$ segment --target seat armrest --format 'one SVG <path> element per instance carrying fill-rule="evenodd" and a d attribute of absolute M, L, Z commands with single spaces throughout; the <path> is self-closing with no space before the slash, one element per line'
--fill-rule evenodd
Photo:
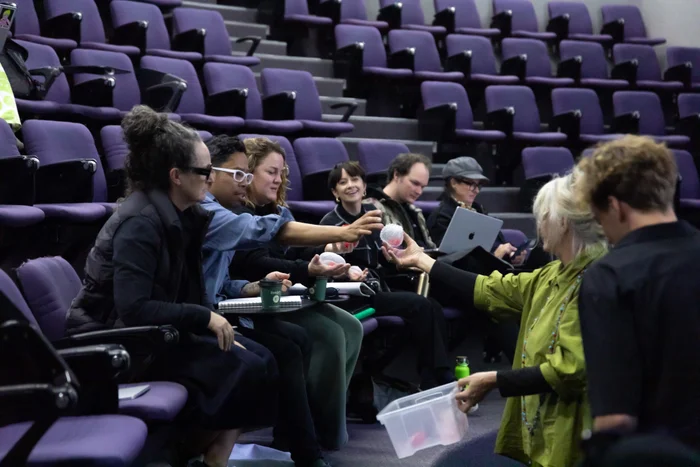
<path fill-rule="evenodd" d="M 622 114 L 614 117 L 612 122 L 611 129 L 613 133 L 626 134 L 639 134 L 639 123 L 640 115 L 638 111 L 634 111 L 626 114 Z"/>
<path fill-rule="evenodd" d="M 113 107 L 113 92 L 116 85 L 116 80 L 112 77 L 101 77 L 96 79 L 83 82 L 72 86 L 71 91 L 71 99 L 73 103 L 81 105 L 99 107 Z"/>
<path fill-rule="evenodd" d="M 558 64 L 557 71 L 557 77 L 570 78 L 574 80 L 576 84 L 580 83 L 581 77 L 581 73 L 583 57 L 581 56 L 576 56 L 563 61 Z"/>
<path fill-rule="evenodd" d="M 502 62 L 500 71 L 501 75 L 513 75 L 518 77 L 522 81 L 525 79 L 527 71 L 527 54 L 521 54 L 507 59 Z"/>
<path fill-rule="evenodd" d="M 499 29 L 502 37 L 509 37 L 512 32 L 512 10 L 505 10 L 493 16 L 489 27 Z"/>
<path fill-rule="evenodd" d="M 327 0 L 319 3 L 318 9 L 318 15 L 324 17 L 330 18 L 334 24 L 339 24 L 341 17 L 341 10 L 342 0 Z"/>
<path fill-rule="evenodd" d="M 668 68 L 665 72 L 664 75 L 664 81 L 679 81 L 683 83 L 684 87 L 690 88 L 692 84 L 692 72 L 693 66 L 691 62 L 688 62 Z"/>
<path fill-rule="evenodd" d="M 402 21 L 402 6 L 403 6 L 401 2 L 397 2 L 380 9 L 377 18 L 378 21 L 383 21 L 388 23 L 390 29 L 396 29 L 401 27 Z"/>
<path fill-rule="evenodd" d="M 628 81 L 630 85 L 635 86 L 637 81 L 638 62 L 637 58 L 629 61 L 619 63 L 614 66 L 611 71 L 611 79 L 619 79 Z"/>
<path fill-rule="evenodd" d="M 681 134 L 685 135 L 693 139 L 697 139 L 700 134 L 700 113 L 698 114 L 692 114 L 678 119 L 676 127 L 676 131 Z"/>
<path fill-rule="evenodd" d="M 84 203 L 93 201 L 93 180 L 97 167 L 96 160 L 87 158 L 63 161 L 41 166 L 36 173 L 36 204 Z"/>
<path fill-rule="evenodd" d="M 44 78 L 42 82 L 34 80 L 37 86 L 37 96 L 40 100 L 44 98 L 51 88 L 57 77 L 63 73 L 63 69 L 58 67 L 46 66 L 29 70 L 29 74 L 33 77 L 36 76 L 40 76 Z"/>
<path fill-rule="evenodd" d="M 64 38 L 73 40 L 80 45 L 81 39 L 81 25 L 83 17 L 82 12 L 69 12 L 48 19 L 44 21 L 41 30 L 43 36 L 54 38 Z"/>
<path fill-rule="evenodd" d="M 352 102 L 350 103 L 340 103 L 334 104 L 330 106 L 331 109 L 335 109 L 346 108 L 346 110 L 342 117 L 341 116 L 340 122 L 347 122 L 354 113 L 358 106 L 358 102 Z"/>
<path fill-rule="evenodd" d="M 268 120 L 295 120 L 295 103 L 297 95 L 295 91 L 287 91 L 275 95 L 267 96 L 262 99 L 264 119 Z"/>
<path fill-rule="evenodd" d="M 136 21 L 122 25 L 114 29 L 114 30 L 111 42 L 117 45 L 129 45 L 138 47 L 142 56 L 145 52 L 147 47 L 147 33 L 149 25 L 148 21 L 142 20 L 140 21 Z"/>
<path fill-rule="evenodd" d="M 550 19 L 546 27 L 546 31 L 555 33 L 558 41 L 564 40 L 568 37 L 569 33 L 569 26 L 570 16 L 567 12 L 567 14 L 562 15 L 551 18 Z"/>
<path fill-rule="evenodd" d="M 7 205 L 33 205 L 35 201 L 36 172 L 39 167 L 39 159 L 34 156 L 27 156 L 22 155 L 0 158 L 0 204 Z"/>
<path fill-rule="evenodd" d="M 345 46 L 336 50 L 333 57 L 334 77 L 354 81 L 362 77 L 363 70 L 363 55 L 365 42 L 356 42 Z"/>
<path fill-rule="evenodd" d="M 419 133 L 424 140 L 426 138 L 440 142 L 454 139 L 456 124 L 457 103 L 448 103 L 433 107 L 427 108 L 418 113 Z"/>
<path fill-rule="evenodd" d="M 261 37 L 255 36 L 247 36 L 236 39 L 235 43 L 240 43 L 251 42 L 251 45 L 246 54 L 246 56 L 253 56 L 259 45 L 262 39 Z"/>
<path fill-rule="evenodd" d="M 206 99 L 206 113 L 215 116 L 237 116 L 246 119 L 246 102 L 248 95 L 248 88 L 241 89 L 232 89 L 214 94 L 208 95 Z"/>
<path fill-rule="evenodd" d="M 162 112 L 175 112 L 183 95 L 187 88 L 187 82 L 179 77 L 167 73 L 163 73 L 155 70 L 141 68 L 137 70 L 136 74 L 142 96 L 142 102 L 157 111 Z"/>
<path fill-rule="evenodd" d="M 466 50 L 457 54 L 447 57 L 445 64 L 445 71 L 450 72 L 461 72 L 465 77 L 468 80 L 471 74 L 472 52 L 471 50 Z"/>
<path fill-rule="evenodd" d="M 387 61 L 389 68 L 400 69 L 410 69 L 411 71 L 415 71 L 415 48 L 406 48 L 390 54 L 388 57 Z"/>
<path fill-rule="evenodd" d="M 601 29 L 601 34 L 608 35 L 612 36 L 614 43 L 624 42 L 624 26 L 625 22 L 623 18 L 620 18 L 603 25 Z"/>
<path fill-rule="evenodd" d="M 115 75 L 122 74 L 129 74 L 132 72 L 130 71 L 107 66 L 90 65 L 80 66 L 76 66 L 72 65 L 70 66 L 64 66 L 60 69 L 67 75 L 78 74 L 92 74 L 101 75 L 108 77 Z"/>
<path fill-rule="evenodd" d="M 205 43 L 206 29 L 202 28 L 187 30 L 174 36 L 172 40 L 172 45 L 174 50 L 186 52 L 195 52 L 205 55 Z"/>
<path fill-rule="evenodd" d="M 566 134 L 569 140 L 575 140 L 579 139 L 580 133 L 580 123 L 582 115 L 580 110 L 573 110 L 552 116 L 549 126 L 550 131 L 555 132 L 560 132 Z"/>
<path fill-rule="evenodd" d="M 455 29 L 455 23 L 456 7 L 452 6 L 440 11 L 435 14 L 434 19 L 432 24 L 435 26 L 441 26 L 446 29 L 448 34 L 454 33 Z"/>
<path fill-rule="evenodd" d="M 486 113 L 485 124 L 486 128 L 490 130 L 496 130 L 501 131 L 507 135 L 512 137 L 515 112 L 516 111 L 514 107 L 507 107 L 505 108 L 499 109 Z"/>

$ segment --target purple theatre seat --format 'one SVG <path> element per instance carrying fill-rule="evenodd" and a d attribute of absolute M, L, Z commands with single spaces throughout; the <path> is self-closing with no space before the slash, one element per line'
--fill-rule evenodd
<path fill-rule="evenodd" d="M 483 86 L 498 84 L 506 85 L 520 83 L 517 76 L 499 75 L 491 41 L 485 37 L 451 34 L 446 37 L 447 62 L 446 68 L 452 70 L 462 70 L 469 84 L 477 83 Z"/>
<path fill-rule="evenodd" d="M 558 67 L 558 75 L 573 78 L 577 86 L 586 87 L 603 90 L 621 90 L 629 87 L 628 81 L 621 79 L 609 79 L 608 64 L 603 46 L 597 43 L 568 40 L 562 40 L 559 44 L 560 63 Z"/>
<path fill-rule="evenodd" d="M 140 52 L 138 48 L 130 45 L 119 45 L 106 43 L 105 32 L 97 5 L 93 0 L 52 0 L 44 3 L 47 24 L 54 23 L 52 28 L 57 36 L 74 40 L 83 48 L 106 50 L 123 53 L 133 57 L 139 56 Z M 76 13 L 80 13 L 83 17 L 77 24 L 73 19 Z M 74 16 L 66 16 L 72 14 Z"/>
<path fill-rule="evenodd" d="M 700 89 L 700 48 L 692 47 L 686 47 L 670 46 L 666 48 L 667 64 L 668 68 L 664 74 L 664 78 L 667 79 L 673 76 L 675 80 L 682 81 L 686 89 L 691 89 L 696 91 Z"/>
<path fill-rule="evenodd" d="M 418 200 L 414 203 L 416 207 L 422 210 L 426 218 L 435 210 L 439 207 L 440 201 L 426 201 Z"/>
<path fill-rule="evenodd" d="M 39 172 L 48 166 L 79 160 L 94 160 L 96 165 L 92 178 L 92 203 L 45 204 L 35 205 L 44 212 L 47 218 L 56 218 L 68 220 L 74 222 L 92 222 L 102 218 L 107 214 L 111 213 L 113 206 L 107 202 L 107 185 L 99 154 L 95 146 L 94 140 L 88 129 L 83 125 L 77 123 L 36 120 L 26 120 L 22 128 L 23 139 L 25 146 L 25 151 L 37 157 L 41 164 Z M 40 200 L 44 203 L 51 202 L 48 200 Z M 66 183 L 71 183 L 69 178 Z"/>
<path fill-rule="evenodd" d="M 74 40 L 49 37 L 43 37 L 41 32 L 39 20 L 34 4 L 34 0 L 14 0 L 18 7 L 15 16 L 13 25 L 14 31 L 14 38 L 20 40 L 29 41 L 49 46 L 53 48 L 62 56 L 66 56 L 73 49 L 77 47 L 77 42 Z"/>
<path fill-rule="evenodd" d="M 551 64 L 546 44 L 540 40 L 515 38 L 506 38 L 501 43 L 503 58 L 501 73 L 518 76 L 524 83 L 530 86 L 541 86 L 552 88 L 570 86 L 574 85 L 574 80 L 566 77 L 552 77 Z"/>
<path fill-rule="evenodd" d="M 255 45 L 250 48 L 247 56 L 232 56 L 232 47 L 230 38 L 222 15 L 217 11 L 198 8 L 187 8 L 183 7 L 173 10 L 172 22 L 173 38 L 175 44 L 183 43 L 186 47 L 202 54 L 207 62 L 216 62 L 249 66 L 255 66 L 260 64 L 260 58 L 252 56 L 260 38 L 248 38 L 244 40 L 251 40 Z M 201 39 L 201 31 L 204 31 L 204 37 Z"/>
<path fill-rule="evenodd" d="M 506 243 L 509 243 L 514 246 L 518 246 L 528 241 L 527 237 L 522 231 L 513 229 L 502 229 L 501 232 L 502 233 Z"/>
<path fill-rule="evenodd" d="M 549 23 L 548 21 L 547 31 L 554 32 L 559 40 L 570 39 L 570 40 L 596 42 L 601 44 L 605 43 L 609 43 L 614 39 L 608 34 L 593 34 L 593 30 L 592 21 L 587 7 L 585 3 L 576 1 L 550 1 L 548 5 Z"/>
<path fill-rule="evenodd" d="M 604 120 L 598 96 L 593 89 L 575 89 L 556 89 L 551 92 L 553 116 L 549 126 L 567 134 L 571 141 L 579 141 L 586 145 L 590 145 L 605 141 L 611 141 L 624 136 L 620 134 L 605 134 Z"/>
<path fill-rule="evenodd" d="M 333 22 L 330 18 L 321 16 L 313 15 L 309 13 L 308 4 L 306 0 L 284 0 L 284 22 L 295 23 L 308 27 L 331 26 Z"/>
<path fill-rule="evenodd" d="M 338 23 L 360 26 L 366 26 L 375 28 L 380 31 L 384 31 L 389 28 L 389 24 L 385 21 L 378 21 L 368 20 L 365 4 L 364 0 L 346 0 L 342 2 L 337 2 L 332 0 L 322 1 L 319 8 L 323 16 L 328 16 Z"/>
<path fill-rule="evenodd" d="M 298 138 L 293 144 L 303 183 L 304 199 L 325 200 L 330 198 L 331 194 L 327 187 L 327 175 L 336 164 L 348 161 L 349 157 L 343 143 L 333 138 Z"/>
<path fill-rule="evenodd" d="M 462 317 L 464 313 L 461 309 L 457 308 L 447 307 L 443 307 L 443 314 L 447 320 L 452 320 L 457 319 Z"/>
<path fill-rule="evenodd" d="M 400 154 L 411 152 L 405 144 L 399 142 L 375 139 L 366 139 L 358 142 L 357 147 L 357 160 L 366 172 L 368 179 L 379 179 L 382 183 L 386 179 L 387 169 L 394 158 Z"/>
<path fill-rule="evenodd" d="M 144 56 L 141 60 L 141 68 L 149 69 L 179 77 L 187 82 L 187 87 L 181 98 L 178 106 L 174 111 L 186 122 L 198 128 L 209 130 L 219 133 L 224 132 L 234 132 L 243 127 L 244 123 L 242 118 L 234 116 L 219 116 L 207 115 L 207 111 L 203 92 L 194 66 L 188 61 L 162 57 Z"/>
<path fill-rule="evenodd" d="M 454 141 L 470 141 L 494 144 L 506 139 L 505 133 L 495 130 L 474 130 L 472 109 L 465 89 L 462 84 L 426 81 L 421 84 L 421 93 L 423 105 L 423 110 L 419 115 L 419 129 L 423 138 L 428 140 L 433 139 L 439 143 Z"/>
<path fill-rule="evenodd" d="M 611 35 L 614 42 L 623 42 L 653 46 L 666 43 L 666 39 L 662 38 L 648 38 L 644 22 L 639 8 L 635 5 L 602 5 L 601 10 L 603 26 L 601 33 Z"/>
<path fill-rule="evenodd" d="M 413 71 L 407 68 L 392 68 L 388 67 L 386 52 L 382 37 L 376 28 L 364 26 L 338 24 L 335 28 L 335 37 L 338 54 L 345 55 L 350 62 L 354 59 L 353 55 L 360 55 L 353 52 L 355 48 L 361 49 L 362 53 L 361 60 L 357 60 L 361 67 L 358 71 L 360 75 L 370 75 L 361 77 L 359 79 L 370 79 L 374 77 L 380 77 L 393 80 L 407 79 L 412 77 Z M 360 47 L 356 47 L 360 43 L 364 45 Z"/>
<path fill-rule="evenodd" d="M 449 34 L 453 33 L 490 38 L 495 38 L 500 35 L 500 31 L 495 28 L 483 28 L 480 21 L 480 16 L 476 4 L 474 0 L 434 0 L 435 16 L 433 24 L 445 27 Z"/>
<path fill-rule="evenodd" d="M 11 205 L 0 205 L 0 227 L 6 227 L 17 228 L 26 227 L 38 224 L 44 220 L 45 216 L 43 211 L 33 206 Z"/>
<path fill-rule="evenodd" d="M 287 191 L 287 203 L 290 209 L 295 213 L 308 214 L 320 220 L 326 214 L 335 208 L 335 202 L 331 201 L 305 201 L 303 194 L 302 176 L 294 149 L 289 141 L 286 137 L 280 136 L 249 134 L 242 134 L 238 137 L 242 139 L 260 137 L 264 137 L 272 140 L 280 144 L 285 153 L 285 157 L 288 168 L 288 177 L 289 185 Z M 322 184 L 325 188 L 326 183 Z"/>
<path fill-rule="evenodd" d="M 361 321 L 361 322 L 363 329 L 363 335 L 366 336 L 370 334 L 375 331 L 378 327 L 378 323 L 376 319 L 374 318 L 370 318 L 366 319 Z"/>
<path fill-rule="evenodd" d="M 691 207 L 696 208 L 700 207 L 700 180 L 698 176 L 698 172 L 693 157 L 689 152 L 682 150 L 673 150 L 679 174 L 681 176 L 680 191 L 680 201 L 682 207 Z"/>
<path fill-rule="evenodd" d="M 405 322 L 401 317 L 395 316 L 375 316 L 378 323 L 379 327 L 401 327 L 405 326 Z"/>
<path fill-rule="evenodd" d="M 565 143 L 567 138 L 565 134 L 558 132 L 541 132 L 539 112 L 536 104 L 534 92 L 529 88 L 524 86 L 490 86 L 486 88 L 485 96 L 487 112 L 487 127 L 503 131 L 514 140 L 527 144 L 542 145 L 560 145 Z"/>
<path fill-rule="evenodd" d="M 533 5 L 529 1 L 517 0 L 493 0 L 493 16 L 491 26 L 500 30 L 503 37 L 514 37 L 534 39 L 545 41 L 552 41 L 556 39 L 556 34 L 552 32 L 539 32 L 537 17 Z"/>
<path fill-rule="evenodd" d="M 43 100 L 16 99 L 18 109 L 23 118 L 29 118 L 36 116 L 60 118 L 64 117 L 94 120 L 105 122 L 120 122 L 121 115 L 119 110 L 113 107 L 95 107 L 87 105 L 74 104 L 71 97 L 71 91 L 65 74 L 60 72 L 53 82 Z M 62 65 L 59 58 L 51 47 L 45 45 L 23 41 L 15 41 L 29 52 L 26 65 L 29 70 L 51 67 L 61 71 Z"/>
<path fill-rule="evenodd" d="M 571 153 L 567 148 L 561 147 L 532 147 L 523 149 L 522 156 L 522 162 L 525 180 L 545 176 L 549 177 L 553 175 L 563 175 L 574 168 L 574 159 Z"/>
<path fill-rule="evenodd" d="M 678 95 L 677 103 L 678 105 L 678 115 L 679 119 L 676 125 L 678 132 L 688 136 L 691 140 L 694 147 L 698 145 L 698 140 L 700 137 L 700 94 L 682 93 Z"/>
<path fill-rule="evenodd" d="M 269 68 L 264 68 L 261 73 L 262 90 L 265 100 L 270 105 L 264 105 L 265 119 L 272 120 L 298 120 L 302 123 L 304 134 L 329 136 L 335 136 L 353 131 L 354 127 L 351 123 L 347 122 L 354 108 L 343 116 L 340 122 L 328 122 L 322 121 L 322 110 L 318 91 L 312 75 L 308 71 L 303 71 Z"/>
<path fill-rule="evenodd" d="M 612 76 L 626 79 L 631 85 L 641 89 L 646 89 L 658 92 L 677 92 L 683 90 L 683 83 L 679 81 L 664 81 L 662 75 L 661 70 L 655 50 L 651 46 L 635 44 L 616 44 L 613 48 L 613 55 L 614 67 L 612 71 Z"/>
<path fill-rule="evenodd" d="M 207 103 L 207 109 L 210 114 L 219 115 L 232 114 L 245 119 L 245 130 L 261 133 L 287 135 L 300 132 L 303 128 L 303 124 L 295 120 L 283 120 L 275 121 L 263 119 L 263 104 L 253 72 L 245 66 L 220 63 L 205 63 L 203 70 L 204 85 L 208 92 Z"/>
<path fill-rule="evenodd" d="M 73 267 L 61 257 L 45 257 L 27 261 L 16 270 L 17 277 L 24 294 L 28 307 L 44 335 L 52 342 L 65 337 L 65 318 L 72 301 L 80 292 L 82 284 Z M 187 399 L 187 391 L 182 385 L 170 382 L 148 382 L 150 389 L 145 395 L 132 400 L 120 401 L 119 408 L 121 414 L 134 416 L 149 422 L 172 422 L 183 407 Z M 130 385 L 119 385 L 123 388 Z"/>
<path fill-rule="evenodd" d="M 143 2 L 152 4 L 164 9 L 169 9 L 179 7 L 183 5 L 183 0 L 139 0 Z"/>
<path fill-rule="evenodd" d="M 430 33 L 424 31 L 408 30 L 391 30 L 388 35 L 389 52 L 394 56 L 398 54 L 402 54 L 409 58 L 407 61 L 413 71 L 415 79 L 422 81 L 426 80 L 437 81 L 463 81 L 465 77 L 462 72 L 452 71 L 444 71 L 441 65 L 439 53 L 434 39 Z"/>
<path fill-rule="evenodd" d="M 202 54 L 194 51 L 182 51 L 172 50 L 169 33 L 162 13 L 156 5 L 142 2 L 118 0 L 113 0 L 110 5 L 112 20 L 112 25 L 114 29 L 115 40 L 122 44 L 128 44 L 139 48 L 141 54 L 181 59 L 198 63 L 203 60 Z"/>
<path fill-rule="evenodd" d="M 399 1 L 393 0 L 380 0 L 380 8 L 377 20 L 386 21 L 392 29 L 397 28 L 426 32 L 438 37 L 444 36 L 447 32 L 445 27 L 437 25 L 430 26 L 425 24 L 425 19 L 420 0 L 403 0 Z"/>
<path fill-rule="evenodd" d="M 633 133 L 650 136 L 659 142 L 663 142 L 672 147 L 686 146 L 690 141 L 687 136 L 677 135 L 667 135 L 665 129 L 665 122 L 660 99 L 655 93 L 648 91 L 618 91 L 613 94 L 613 103 L 615 119 L 613 123 L 614 130 L 621 133 Z"/>

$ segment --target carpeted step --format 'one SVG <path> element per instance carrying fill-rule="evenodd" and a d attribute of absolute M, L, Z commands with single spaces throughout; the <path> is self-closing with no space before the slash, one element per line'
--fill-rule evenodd
<path fill-rule="evenodd" d="M 308 71 L 315 77 L 333 78 L 333 62 L 330 60 L 311 57 L 294 57 L 283 55 L 272 55 L 260 53 L 255 55 L 261 59 L 261 64 L 253 68 L 254 71 L 258 72 L 265 68 L 280 68 L 284 69 Z"/>
<path fill-rule="evenodd" d="M 358 106 L 352 115 L 363 116 L 366 114 L 366 100 L 362 99 L 339 97 L 335 97 L 321 96 L 320 98 L 323 114 L 343 115 L 348 110 L 345 108 L 331 109 L 331 106 L 342 103 L 357 103 Z"/>
<path fill-rule="evenodd" d="M 259 44 L 254 55 L 260 55 L 265 54 L 269 55 L 286 56 L 286 43 L 278 41 L 263 39 Z M 246 54 L 252 43 L 248 42 L 237 44 L 235 41 L 239 38 L 235 37 L 231 37 L 232 47 L 235 55 Z"/>
<path fill-rule="evenodd" d="M 433 150 L 434 143 L 426 141 L 404 140 L 390 139 L 393 141 L 405 144 L 408 148 L 410 152 L 418 153 L 426 155 L 427 157 L 431 157 Z M 351 160 L 357 160 L 357 144 L 365 138 L 346 137 L 342 137 L 338 138 L 345 146 Z"/>
<path fill-rule="evenodd" d="M 345 85 L 345 81 L 340 79 L 313 77 L 320 96 L 339 97 L 343 97 L 343 92 Z M 260 72 L 255 73 L 258 89 L 262 89 L 260 81 Z"/>
<path fill-rule="evenodd" d="M 409 119 L 367 116 L 358 116 L 356 117 L 351 117 L 350 122 L 355 125 L 355 130 L 346 136 L 356 138 L 403 140 L 419 140 L 417 119 Z M 332 115 L 323 115 L 323 121 L 339 121 L 340 117 Z"/>

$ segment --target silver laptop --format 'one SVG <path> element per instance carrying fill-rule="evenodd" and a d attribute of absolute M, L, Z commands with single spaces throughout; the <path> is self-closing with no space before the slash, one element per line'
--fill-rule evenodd
<path fill-rule="evenodd" d="M 475 212 L 464 208 L 457 208 L 452 218 L 439 247 L 439 251 L 444 254 L 450 254 L 462 251 L 467 253 L 479 245 L 488 252 L 492 247 L 503 224 L 502 220 Z"/>

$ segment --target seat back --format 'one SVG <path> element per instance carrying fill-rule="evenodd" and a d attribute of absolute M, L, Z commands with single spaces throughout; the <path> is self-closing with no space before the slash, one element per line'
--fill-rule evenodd
<path fill-rule="evenodd" d="M 124 139 L 122 128 L 118 125 L 109 125 L 102 128 L 100 132 L 101 142 L 105 158 L 105 162 L 110 170 L 119 170 L 125 167 L 126 158 L 129 152 L 128 147 Z"/>
<path fill-rule="evenodd" d="M 506 243 L 510 243 L 513 246 L 517 247 L 528 241 L 527 236 L 521 231 L 513 229 L 502 229 L 501 232 L 503 236 Z"/>
<path fill-rule="evenodd" d="M 206 33 L 204 41 L 204 55 L 221 55 L 230 56 L 232 52 L 232 47 L 229 35 L 221 13 L 217 11 L 198 8 L 192 8 L 180 7 L 173 10 L 172 23 L 173 33 L 174 35 L 194 29 L 204 29 Z"/>
<path fill-rule="evenodd" d="M 296 92 L 295 107 L 295 118 L 299 120 L 314 120 L 318 121 L 322 120 L 322 110 L 318 91 L 312 75 L 306 71 L 302 71 L 282 69 L 264 68 L 261 73 L 262 90 L 264 96 L 268 96 L 290 91 Z"/>
<path fill-rule="evenodd" d="M 614 113 L 616 116 L 637 111 L 640 113 L 639 128 L 640 135 L 665 135 L 665 123 L 661 103 L 658 95 L 653 92 L 643 91 L 618 91 L 613 94 L 613 101 Z"/>
<path fill-rule="evenodd" d="M 590 42 L 566 40 L 562 40 L 559 45 L 560 57 L 562 61 L 570 59 L 578 56 L 582 57 L 581 70 L 581 78 L 603 79 L 607 79 L 609 75 L 608 65 L 603 46 L 595 42 Z"/>
<path fill-rule="evenodd" d="M 285 16 L 297 14 L 298 15 L 309 15 L 308 5 L 306 0 L 284 0 L 284 14 Z"/>
<path fill-rule="evenodd" d="M 511 23 L 512 31 L 519 31 L 538 32 L 538 24 L 536 14 L 533 5 L 529 1 L 517 0 L 493 0 L 493 9 L 494 15 L 508 10 L 512 11 Z"/>
<path fill-rule="evenodd" d="M 344 21 L 352 19 L 359 20 L 368 20 L 365 4 L 363 0 L 346 0 L 341 3 L 341 8 L 340 17 L 341 21 Z"/>
<path fill-rule="evenodd" d="M 60 257 L 44 257 L 27 261 L 17 268 L 16 273 L 27 303 L 43 332 L 49 340 L 54 341 L 64 337 L 66 326 L 66 318 L 73 299 L 77 296 L 81 289 L 81 281 L 74 269 L 66 260 Z"/>
<path fill-rule="evenodd" d="M 582 2 L 570 1 L 550 1 L 548 4 L 549 19 L 569 14 L 568 30 L 570 34 L 592 34 L 593 30 L 592 21 L 586 4 Z"/>
<path fill-rule="evenodd" d="M 128 74 L 116 74 L 112 77 L 117 81 L 112 93 L 113 99 L 113 107 L 117 108 L 123 111 L 129 111 L 136 105 L 141 104 L 141 95 L 138 81 L 134 72 L 133 64 L 131 60 L 126 54 L 115 52 L 84 49 L 73 49 L 70 56 L 72 65 L 81 66 L 106 66 L 128 71 Z M 101 76 L 90 74 L 76 74 L 74 77 L 74 83 L 79 84 L 83 82 L 97 79 Z"/>
<path fill-rule="evenodd" d="M 248 119 L 263 119 L 262 103 L 253 72 L 247 67 L 233 64 L 217 63 L 210 62 L 205 64 L 203 68 L 203 77 L 205 86 L 209 94 L 216 94 L 235 89 L 247 89 L 246 108 L 246 113 L 245 117 Z"/>
<path fill-rule="evenodd" d="M 17 7 L 13 24 L 12 29 L 15 35 L 27 34 L 36 35 L 41 35 L 39 19 L 34 4 L 34 0 L 13 0 Z"/>
<path fill-rule="evenodd" d="M 297 159 L 293 146 L 287 138 L 282 136 L 251 134 L 240 134 L 239 137 L 242 140 L 260 137 L 267 138 L 278 143 L 284 151 L 285 161 L 288 168 L 288 176 L 287 201 L 302 201 L 304 198 L 302 188 L 302 178 Z"/>
<path fill-rule="evenodd" d="M 22 128 L 23 139 L 25 146 L 25 152 L 34 155 L 39 159 L 42 166 L 60 162 L 78 159 L 94 159 L 97 165 L 97 169 L 93 176 L 93 202 L 107 202 L 107 184 L 100 157 L 93 138 L 86 126 L 78 123 L 38 120 L 26 120 Z"/>
<path fill-rule="evenodd" d="M 299 138 L 294 141 L 293 145 L 297 158 L 303 182 L 303 195 L 305 200 L 321 200 L 332 199 L 331 193 L 327 186 L 327 175 L 337 163 L 349 161 L 349 157 L 342 142 L 334 138 Z"/>
<path fill-rule="evenodd" d="M 383 8 L 395 3 L 402 3 L 401 14 L 401 25 L 425 25 L 425 19 L 420 0 L 401 0 L 400 2 L 396 0 L 380 0 L 380 7 Z"/>
<path fill-rule="evenodd" d="M 590 89 L 559 88 L 553 90 L 551 95 L 553 111 L 554 115 L 577 110 L 581 112 L 580 127 L 581 134 L 586 134 L 597 135 L 604 134 L 604 123 L 603 114 L 597 93 Z"/>
<path fill-rule="evenodd" d="M 337 47 L 339 49 L 358 42 L 364 43 L 363 52 L 363 66 L 369 66 L 387 68 L 387 62 L 386 52 L 380 32 L 375 27 L 340 24 L 335 27 L 335 35 Z"/>
<path fill-rule="evenodd" d="M 19 156 L 20 152 L 17 146 L 17 141 L 13 130 L 5 120 L 0 119 L 0 159 Z"/>
<path fill-rule="evenodd" d="M 547 49 L 547 47 L 543 41 L 532 39 L 505 38 L 502 42 L 502 48 L 503 58 L 506 59 L 521 55 L 527 55 L 526 77 L 552 77 L 551 63 Z"/>
<path fill-rule="evenodd" d="M 9 300 L 21 313 L 24 318 L 26 318 L 29 323 L 40 328 L 43 327 L 37 321 L 17 285 L 12 279 L 4 270 L 0 270 L 0 293 L 4 294 Z"/>
<path fill-rule="evenodd" d="M 364 169 L 369 177 L 379 175 L 385 176 L 388 168 L 392 161 L 400 154 L 409 153 L 409 149 L 405 144 L 394 141 L 372 139 L 370 140 L 362 140 L 357 143 L 357 160 Z"/>
<path fill-rule="evenodd" d="M 669 46 L 666 50 L 668 67 L 672 67 L 688 63 L 692 63 L 692 83 L 700 83 L 700 48 L 694 47 L 687 47 Z"/>
<path fill-rule="evenodd" d="M 656 53 L 652 46 L 637 44 L 625 44 L 622 43 L 613 45 L 613 58 L 615 64 L 632 60 L 638 60 L 637 77 L 638 80 L 645 80 L 662 81 L 662 74 Z"/>
<path fill-rule="evenodd" d="M 504 108 L 511 107 L 515 108 L 515 114 L 513 120 L 513 131 L 522 132 L 540 133 L 540 117 L 533 91 L 529 87 L 521 86 L 502 86 L 487 86 L 485 93 L 486 106 L 488 112 Z"/>
<path fill-rule="evenodd" d="M 455 28 L 481 28 L 480 15 L 474 0 L 434 0 L 435 11 L 438 12 L 445 10 L 451 7 L 455 7 Z"/>
<path fill-rule="evenodd" d="M 29 70 L 48 66 L 58 68 L 62 66 L 60 59 L 53 48 L 49 46 L 26 41 L 16 40 L 15 42 L 25 48 L 28 53 L 28 57 L 26 61 L 26 66 Z M 60 74 L 55 80 L 44 100 L 51 101 L 63 104 L 70 104 L 70 89 L 67 78 L 64 74 Z M 36 76 L 33 78 L 41 81 L 42 77 Z"/>
<path fill-rule="evenodd" d="M 624 38 L 646 38 L 647 34 L 642 16 L 638 7 L 634 5 L 602 5 L 600 10 L 602 15 L 603 25 L 620 19 L 624 19 Z"/>
<path fill-rule="evenodd" d="M 688 151 L 682 150 L 672 150 L 677 164 L 679 174 L 682 178 L 680 185 L 680 199 L 700 199 L 700 180 L 698 176 L 698 172 L 693 157 Z"/>
<path fill-rule="evenodd" d="M 396 29 L 389 32 L 388 37 L 389 51 L 393 53 L 408 48 L 415 48 L 415 71 L 423 71 L 438 72 L 442 71 L 439 54 L 435 42 L 433 35 L 428 32 L 422 31 L 400 30 Z"/>
<path fill-rule="evenodd" d="M 146 49 L 171 50 L 170 38 L 161 10 L 155 5 L 143 2 L 120 0 L 113 0 L 110 5 L 110 9 L 112 18 L 112 24 L 115 29 L 121 26 L 138 21 L 148 21 L 148 26 L 146 33 Z"/>
<path fill-rule="evenodd" d="M 98 8 L 94 0 L 52 0 L 44 2 L 45 14 L 48 19 L 69 13 L 82 13 L 82 19 L 80 27 L 80 42 L 87 42 L 106 43 L 104 27 L 99 12 Z"/>
<path fill-rule="evenodd" d="M 546 175 L 564 175 L 574 167 L 574 159 L 569 149 L 562 147 L 529 147 L 522 150 L 522 162 L 524 171 L 525 179 L 530 179 Z"/>
<path fill-rule="evenodd" d="M 455 123 L 455 129 L 473 129 L 473 114 L 466 91 L 462 85 L 457 83 L 443 82 L 434 82 L 426 81 L 421 84 L 421 93 L 423 105 L 425 109 L 447 104 L 457 104 Z"/>
<path fill-rule="evenodd" d="M 494 57 L 493 47 L 490 40 L 484 37 L 455 34 L 449 34 L 446 39 L 447 56 L 452 56 L 464 51 L 471 51 L 471 74 L 498 75 L 495 55 Z"/>
<path fill-rule="evenodd" d="M 680 118 L 686 117 L 690 115 L 695 115 L 700 114 L 700 94 L 683 93 L 678 95 L 678 112 Z"/>
<path fill-rule="evenodd" d="M 144 56 L 141 60 L 140 68 L 150 69 L 161 72 L 168 73 L 183 79 L 187 82 L 187 88 L 183 94 L 179 104 L 175 111 L 178 113 L 183 113 L 205 114 L 205 106 L 204 97 L 197 73 L 192 63 L 185 60 L 151 56 Z"/>

